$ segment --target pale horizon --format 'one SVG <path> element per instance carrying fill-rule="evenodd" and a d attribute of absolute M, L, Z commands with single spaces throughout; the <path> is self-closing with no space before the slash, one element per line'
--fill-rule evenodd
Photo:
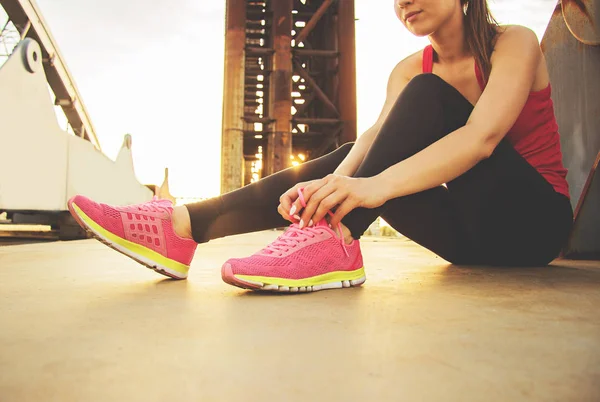
<path fill-rule="evenodd" d="M 151 6 L 142 0 L 89 2 L 70 0 L 38 0 L 38 4 L 76 82 L 96 129 L 104 154 L 115 159 L 126 133 L 132 134 L 134 165 L 138 179 L 145 184 L 162 184 L 165 166 L 169 168 L 170 188 L 174 196 L 184 198 L 204 198 L 218 195 L 220 188 L 220 159 L 223 74 L 225 0 L 199 3 L 192 0 L 179 0 L 169 3 L 157 3 Z M 358 129 L 359 135 L 375 121 L 383 104 L 389 73 L 400 60 L 428 44 L 427 38 L 416 38 L 407 32 L 394 15 L 392 0 L 378 1 L 356 0 L 356 32 Z M 536 0 L 523 4 L 518 0 L 497 0 L 488 2 L 499 23 L 524 25 L 534 30 L 541 41 L 557 0 Z M 373 46 L 378 41 L 396 42 L 398 46 L 381 53 L 381 46 Z"/>

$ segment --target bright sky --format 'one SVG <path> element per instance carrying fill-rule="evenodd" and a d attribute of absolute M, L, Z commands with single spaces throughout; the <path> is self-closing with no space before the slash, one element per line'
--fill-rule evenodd
<path fill-rule="evenodd" d="M 103 151 L 111 158 L 115 158 L 126 132 L 132 134 L 134 162 L 138 179 L 144 184 L 161 184 L 165 167 L 169 167 L 171 191 L 176 197 L 209 197 L 219 194 L 225 0 L 177 0 L 149 3 L 143 0 L 36 0 L 73 75 L 96 128 Z M 393 0 L 356 0 L 358 99 L 358 123 L 359 133 L 369 127 L 378 116 L 383 103 L 388 75 L 397 62 L 427 44 L 426 38 L 413 38 L 396 18 L 393 9 Z M 541 39 L 557 0 L 490 0 L 490 6 L 500 23 L 520 24 L 532 28 Z"/>

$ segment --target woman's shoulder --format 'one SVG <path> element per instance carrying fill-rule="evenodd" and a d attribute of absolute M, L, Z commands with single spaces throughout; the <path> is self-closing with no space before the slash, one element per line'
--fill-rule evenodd
<path fill-rule="evenodd" d="M 491 61 L 492 65 L 501 60 L 506 59 L 518 59 L 523 60 L 532 58 L 532 62 L 536 62 L 541 51 L 540 44 L 536 34 L 529 28 L 518 25 L 503 25 L 498 27 L 498 34 L 494 40 L 493 49 L 491 56 Z"/>
<path fill-rule="evenodd" d="M 422 73 L 423 51 L 422 49 L 408 56 L 399 62 L 392 71 L 392 75 L 405 80 L 409 81 L 417 75 Z"/>
<path fill-rule="evenodd" d="M 520 25 L 499 25 L 497 29 L 497 34 L 494 41 L 494 47 L 500 44 L 507 42 L 507 43 L 514 42 L 521 42 L 523 41 L 529 43 L 534 42 L 539 46 L 539 41 L 534 31 L 527 27 Z"/>
<path fill-rule="evenodd" d="M 530 69 L 535 72 L 535 76 L 531 90 L 533 92 L 538 92 L 546 89 L 549 84 L 549 76 L 546 64 L 538 38 L 534 31 L 527 27 L 516 25 L 507 25 L 499 27 L 503 30 L 497 37 L 492 54 L 491 61 L 492 65 L 499 63 L 514 63 L 517 59 L 521 65 L 529 66 Z"/>

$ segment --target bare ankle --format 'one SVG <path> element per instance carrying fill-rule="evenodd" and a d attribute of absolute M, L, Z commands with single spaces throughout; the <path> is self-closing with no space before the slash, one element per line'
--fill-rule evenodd
<path fill-rule="evenodd" d="M 187 239 L 193 239 L 191 229 L 191 222 L 189 212 L 185 206 L 178 206 L 173 209 L 172 217 L 171 218 L 174 232 L 180 237 Z"/>
<path fill-rule="evenodd" d="M 354 239 L 350 230 L 342 223 L 340 223 L 342 231 L 341 235 L 342 235 L 346 244 L 350 244 L 352 243 Z"/>

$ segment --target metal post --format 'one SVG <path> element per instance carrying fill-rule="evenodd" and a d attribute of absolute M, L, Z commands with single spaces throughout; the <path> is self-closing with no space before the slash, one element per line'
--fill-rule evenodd
<path fill-rule="evenodd" d="M 272 174 L 290 166 L 290 157 L 292 148 L 291 115 L 292 99 L 291 95 L 292 85 L 292 61 L 291 42 L 292 20 L 293 0 L 277 0 L 272 2 L 273 40 L 273 69 L 270 80 L 271 91 L 269 113 L 270 117 L 274 119 L 273 131 L 269 136 L 267 151 L 267 174 Z"/>
<path fill-rule="evenodd" d="M 339 69 L 338 104 L 338 109 L 340 113 L 340 117 L 343 122 L 343 127 L 340 137 L 340 144 L 355 141 L 357 137 L 357 117 L 356 94 L 356 66 L 355 43 L 355 9 L 354 0 L 338 0 L 338 19 L 337 23 L 338 33 Z"/>
<path fill-rule="evenodd" d="M 246 0 L 227 0 L 226 11 L 225 54 L 222 126 L 221 190 L 221 194 L 240 188 L 243 184 L 243 127 L 244 99 L 245 39 L 246 9 Z"/>

